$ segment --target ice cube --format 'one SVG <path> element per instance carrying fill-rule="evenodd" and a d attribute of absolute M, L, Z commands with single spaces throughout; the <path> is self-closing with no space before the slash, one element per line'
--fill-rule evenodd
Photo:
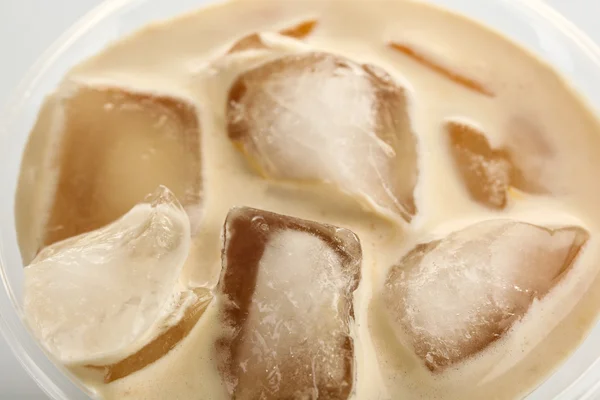
<path fill-rule="evenodd" d="M 49 352 L 66 365 L 106 365 L 117 363 L 141 349 L 171 325 L 176 325 L 185 313 L 181 306 L 192 306 L 194 301 L 183 301 L 176 285 L 183 265 L 187 257 L 191 242 L 188 216 L 172 193 L 166 187 L 160 187 L 146 202 L 138 205 L 120 219 L 105 227 L 55 244 L 44 249 L 24 271 L 25 283 L 24 308 L 26 319 L 34 334 Z"/>
<path fill-rule="evenodd" d="M 288 28 L 282 29 L 279 33 L 282 35 L 299 39 L 305 38 L 313 32 L 317 25 L 317 20 L 311 19 L 299 23 L 295 25 Z"/>
<path fill-rule="evenodd" d="M 468 125 L 451 121 L 446 124 L 446 129 L 449 135 L 451 152 L 458 171 L 472 199 L 483 205 L 496 209 L 504 209 L 507 203 L 507 192 L 510 187 L 513 168 L 508 153 L 503 150 L 495 150 L 491 148 L 489 142 L 483 133 Z"/>
<path fill-rule="evenodd" d="M 590 235 L 581 227 L 567 227 L 551 229 L 512 220 L 492 220 L 474 224 L 438 240 L 418 245 L 391 269 L 384 286 L 383 299 L 390 322 L 401 341 L 407 342 L 430 370 L 437 371 L 460 362 L 476 354 L 501 337 L 525 314 L 535 299 L 541 299 L 568 273 Z"/>
<path fill-rule="evenodd" d="M 126 213 L 159 185 L 164 185 L 170 188 L 181 201 L 184 207 L 196 205 L 199 201 L 201 183 L 199 123 L 193 106 L 180 100 L 168 97 L 133 93 L 120 89 L 82 87 L 62 101 L 64 120 L 57 156 L 58 179 L 51 203 L 49 218 L 44 230 L 42 245 L 48 245 L 67 238 L 102 227 Z"/>
<path fill-rule="evenodd" d="M 348 230 L 249 208 L 235 208 L 230 211 L 225 224 L 222 273 L 219 285 L 219 292 L 223 299 L 222 315 L 229 332 L 218 344 L 223 362 L 222 369 L 232 396 L 237 399 L 347 399 L 352 390 L 354 377 L 354 349 L 349 325 L 353 319 L 353 293 L 360 281 L 361 248 L 358 238 Z"/>
<path fill-rule="evenodd" d="M 266 49 L 268 47 L 263 41 L 258 33 L 252 33 L 237 41 L 228 52 L 229 54 L 252 49 Z M 317 25 L 317 21 L 313 19 L 302 22 L 296 25 L 280 30 L 278 34 L 298 39 L 302 39 L 311 34 Z"/>
<path fill-rule="evenodd" d="M 248 35 L 239 40 L 229 49 L 228 54 L 230 54 L 244 51 L 248 50 L 265 49 L 269 47 L 263 42 L 261 37 L 257 32 L 252 34 Z"/>
<path fill-rule="evenodd" d="M 203 314 L 213 297 L 208 289 L 200 288 L 181 292 L 177 308 L 183 315 L 178 318 L 178 322 L 170 321 L 173 316 L 171 316 L 163 322 L 165 326 L 162 333 L 138 351 L 124 359 L 113 364 L 101 366 L 97 365 L 89 365 L 88 368 L 96 369 L 102 371 L 104 376 L 104 382 L 109 383 L 127 376 L 140 370 L 159 359 L 171 350 L 186 337 Z"/>
<path fill-rule="evenodd" d="M 283 180 L 327 182 L 360 199 L 365 203 L 388 215 L 399 215 L 409 221 L 416 212 L 413 194 L 417 179 L 417 157 L 416 140 L 411 128 L 404 91 L 387 73 L 373 66 L 358 64 L 341 57 L 325 53 L 301 53 L 282 57 L 241 74 L 230 89 L 227 112 L 229 136 L 266 178 Z"/>
<path fill-rule="evenodd" d="M 538 132 L 520 130 L 521 135 L 512 133 L 507 139 L 507 146 L 496 149 L 491 147 L 484 133 L 473 127 L 466 124 L 454 121 L 449 121 L 444 125 L 449 137 L 451 154 L 460 176 L 472 199 L 481 204 L 494 209 L 502 209 L 506 207 L 508 190 L 512 187 L 524 192 L 532 194 L 549 193 L 545 186 L 549 176 L 544 176 L 541 171 L 550 159 L 549 151 L 545 142 Z"/>
<path fill-rule="evenodd" d="M 454 71 L 431 57 L 426 55 L 414 47 L 405 43 L 395 42 L 390 42 L 389 47 L 396 51 L 401 53 L 409 57 L 424 66 L 443 76 L 451 81 L 468 89 L 489 97 L 494 97 L 494 93 L 482 84 L 473 79 Z"/>

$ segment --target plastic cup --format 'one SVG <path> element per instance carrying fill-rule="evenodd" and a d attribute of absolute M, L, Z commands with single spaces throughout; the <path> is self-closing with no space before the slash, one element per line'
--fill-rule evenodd
<path fill-rule="evenodd" d="M 16 187 L 22 152 L 44 96 L 52 92 L 67 71 L 78 62 L 99 51 L 109 43 L 140 28 L 150 22 L 172 17 L 213 2 L 208 0 L 109 0 L 90 12 L 71 28 L 45 53 L 28 73 L 8 102 L 9 107 L 0 117 L 0 186 L 2 195 L 0 199 L 0 274 L 3 286 L 0 290 L 0 330 L 24 368 L 51 399 L 64 400 L 86 399 L 94 396 L 62 367 L 53 363 L 29 332 L 22 319 L 23 266 L 17 244 L 14 213 Z M 594 110 L 600 110 L 600 49 L 571 23 L 543 2 L 531 0 L 426 0 L 468 16 L 502 33 L 554 66 L 587 101 Z M 526 400 L 571 399 L 600 399 L 600 324 L 597 324 L 579 347 L 559 368 L 528 396 Z"/>

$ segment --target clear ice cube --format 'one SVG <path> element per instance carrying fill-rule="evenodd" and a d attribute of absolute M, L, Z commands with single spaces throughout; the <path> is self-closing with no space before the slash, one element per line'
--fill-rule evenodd
<path fill-rule="evenodd" d="M 506 151 L 492 149 L 485 135 L 469 125 L 450 121 L 445 125 L 449 136 L 451 153 L 458 171 L 467 190 L 474 201 L 491 208 L 502 209 L 506 207 L 508 190 L 511 186 L 511 177 L 513 173 L 513 166 L 510 161 L 510 157 Z"/>
<path fill-rule="evenodd" d="M 283 29 L 278 32 L 281 35 L 297 39 L 303 39 L 313 32 L 317 25 L 317 20 L 311 19 L 299 23 L 299 24 Z M 263 42 L 261 36 L 257 33 L 252 33 L 239 40 L 232 46 L 228 52 L 229 54 L 253 49 L 265 49 L 269 47 Z"/>
<path fill-rule="evenodd" d="M 530 124 L 523 122 L 512 124 L 505 140 L 506 144 L 496 149 L 492 148 L 484 133 L 469 125 L 454 121 L 450 121 L 445 124 L 445 129 L 449 137 L 450 149 L 455 165 L 462 181 L 473 200 L 492 209 L 504 209 L 508 202 L 509 189 L 514 188 L 529 194 L 544 194 L 552 192 L 551 187 L 553 183 L 551 169 L 556 167 L 551 149 L 541 133 Z"/>
<path fill-rule="evenodd" d="M 188 216 L 172 193 L 166 187 L 161 187 L 143 203 L 136 206 L 120 219 L 100 229 L 59 242 L 42 250 L 32 263 L 24 269 L 25 281 L 24 309 L 27 322 L 34 334 L 49 352 L 66 365 L 107 365 L 119 362 L 141 349 L 170 327 L 176 325 L 186 312 L 181 308 L 195 305 L 190 296 L 183 297 L 177 288 L 179 275 L 187 257 L 190 246 L 190 226 Z"/>
<path fill-rule="evenodd" d="M 319 21 L 312 19 L 304 21 L 297 24 L 281 30 L 279 33 L 282 35 L 298 39 L 302 39 L 307 37 L 313 32 L 317 25 Z"/>
<path fill-rule="evenodd" d="M 390 42 L 389 47 L 394 50 L 401 53 L 422 65 L 441 75 L 457 84 L 462 86 L 468 89 L 489 97 L 494 97 L 494 93 L 491 90 L 475 80 L 469 77 L 454 71 L 449 67 L 431 57 L 426 55 L 414 46 L 412 46 L 406 43 L 396 42 Z"/>
<path fill-rule="evenodd" d="M 72 94 L 62 99 L 59 112 L 64 115 L 56 157 L 57 178 L 56 189 L 52 193 L 49 217 L 44 229 L 41 247 L 70 237 L 97 229 L 117 219 L 128 211 L 159 185 L 164 185 L 170 188 L 186 208 L 198 204 L 201 188 L 200 139 L 199 124 L 194 107 L 180 100 L 169 97 L 134 93 L 119 89 L 80 87 Z"/>
<path fill-rule="evenodd" d="M 435 241 L 418 245 L 390 270 L 383 290 L 383 299 L 391 325 L 401 341 L 408 342 L 430 370 L 439 371 L 473 356 L 504 335 L 514 323 L 523 317 L 534 300 L 543 298 L 569 271 L 590 235 L 581 227 L 567 227 L 551 229 L 511 220 L 493 220 L 475 224 Z"/>
<path fill-rule="evenodd" d="M 411 128 L 404 90 L 385 72 L 374 66 L 362 65 L 332 54 L 311 52 L 284 56 L 242 73 L 230 88 L 227 112 L 229 137 L 242 151 L 263 176 L 277 180 L 313 181 L 329 183 L 354 196 L 385 214 L 399 215 L 409 220 L 416 214 L 416 208 L 413 194 L 417 179 L 417 157 L 416 140 Z"/>
<path fill-rule="evenodd" d="M 349 230 L 249 208 L 233 208 L 229 214 L 224 227 L 223 269 L 218 289 L 223 301 L 222 317 L 229 333 L 218 344 L 225 378 L 234 399 L 347 399 L 352 390 L 354 377 L 354 349 L 349 325 L 353 319 L 353 293 L 360 281 L 361 248 L 358 238 Z"/>

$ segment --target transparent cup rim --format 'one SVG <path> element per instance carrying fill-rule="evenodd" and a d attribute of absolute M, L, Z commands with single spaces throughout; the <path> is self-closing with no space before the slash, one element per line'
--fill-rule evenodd
<path fill-rule="evenodd" d="M 0 112 L 0 144 L 9 136 L 8 126 L 12 125 L 13 120 L 18 113 L 30 100 L 30 92 L 40 81 L 53 63 L 75 42 L 97 24 L 111 15 L 137 3 L 143 3 L 145 0 L 104 0 L 81 17 L 44 51 L 11 92 Z M 19 318 L 20 324 L 25 325 L 16 307 L 17 301 L 6 274 L 7 266 L 3 259 L 1 244 L 0 247 L 0 276 L 4 290 L 0 290 L 0 332 L 20 364 L 41 389 L 52 399 L 61 400 L 67 398 L 63 389 L 50 378 L 47 372 L 41 368 L 24 347 L 13 326 L 8 322 L 5 314 L 7 305 L 12 318 Z M 600 72 L 600 47 L 572 22 L 542 0 L 498 0 L 504 3 L 514 4 L 527 9 L 548 22 L 564 35 L 595 64 Z M 570 399 L 591 400 L 597 398 L 600 393 L 600 357 L 578 378 L 560 393 L 556 399 Z M 76 381 L 71 383 L 91 397 L 96 397 Z M 224 1 L 217 0 L 212 3 Z"/>
<path fill-rule="evenodd" d="M 68 48 L 72 44 L 99 22 L 122 9 L 140 0 L 105 0 L 100 4 L 94 7 L 83 15 L 51 44 L 34 63 L 19 82 L 16 88 L 12 90 L 0 112 L 0 143 L 6 140 L 13 120 L 18 113 L 29 102 L 31 89 L 37 85 L 50 67 Z M 68 399 L 63 389 L 57 385 L 29 354 L 24 348 L 17 334 L 5 316 L 6 309 L 3 307 L 0 317 L 0 333 L 5 340 L 19 363 L 42 391 L 50 398 L 58 400 Z M 0 305 L 8 304 L 11 308 L 10 312 L 12 317 L 17 317 L 25 325 L 17 311 L 17 301 L 11 286 L 6 275 L 7 266 L 3 260 L 2 249 L 0 245 L 0 277 L 4 291 L 0 289 Z M 95 396 L 80 384 L 69 379 L 73 384 L 90 397 Z"/>

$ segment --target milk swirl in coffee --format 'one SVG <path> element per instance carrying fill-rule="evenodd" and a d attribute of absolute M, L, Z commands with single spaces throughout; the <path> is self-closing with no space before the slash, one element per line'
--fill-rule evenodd
<path fill-rule="evenodd" d="M 95 394 L 104 399 L 439 399 L 522 398 L 553 372 L 579 344 L 595 321 L 599 305 L 600 199 L 595 173 L 600 167 L 599 122 L 553 69 L 506 39 L 469 20 L 422 3 L 403 1 L 237 1 L 223 3 L 142 29 L 73 68 L 42 107 L 24 153 L 16 203 L 18 238 L 25 266 L 25 320 L 46 350 Z"/>

